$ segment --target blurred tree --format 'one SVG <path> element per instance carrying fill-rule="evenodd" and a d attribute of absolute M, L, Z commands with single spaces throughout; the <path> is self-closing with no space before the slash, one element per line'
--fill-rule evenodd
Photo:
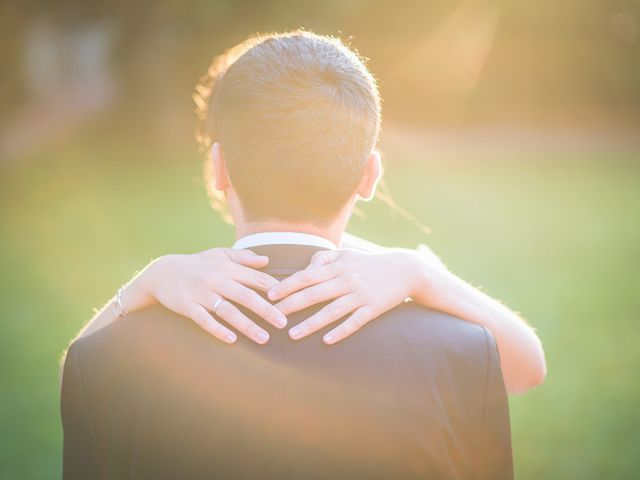
<path fill-rule="evenodd" d="M 48 25 L 52 31 L 65 32 L 79 42 L 91 41 L 76 34 L 89 28 L 107 28 L 111 37 L 103 62 L 116 80 L 121 92 L 118 112 L 140 130 L 185 133 L 191 128 L 191 89 L 198 76 L 205 70 L 211 57 L 253 33 L 302 27 L 325 33 L 340 35 L 370 59 L 370 65 L 381 83 L 387 118 L 432 125 L 489 124 L 536 124 L 639 123 L 640 115 L 640 3 L 636 0 L 569 0 L 529 2 L 510 0 L 421 1 L 350 0 L 346 1 L 276 0 L 265 2 L 246 0 L 198 0 L 186 3 L 175 0 L 103 1 L 79 2 L 75 0 L 8 2 L 0 7 L 1 51 L 5 60 L 0 79 L 0 123 L 9 127 L 21 110 L 39 102 L 28 78 L 45 70 L 53 75 L 56 69 L 44 62 L 38 69 L 29 53 L 34 25 Z"/>

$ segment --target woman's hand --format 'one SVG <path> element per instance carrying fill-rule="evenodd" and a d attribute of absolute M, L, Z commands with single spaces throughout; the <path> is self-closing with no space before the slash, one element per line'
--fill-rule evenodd
<path fill-rule="evenodd" d="M 200 253 L 188 255 L 169 255 L 156 259 L 126 287 L 123 294 L 123 305 L 128 312 L 141 308 L 156 301 L 173 311 L 189 318 L 216 338 L 227 343 L 234 343 L 237 338 L 233 331 L 217 320 L 221 320 L 257 343 L 264 344 L 270 339 L 268 332 L 252 321 L 231 302 L 244 306 L 278 328 L 286 326 L 286 316 L 253 290 L 267 291 L 279 283 L 277 279 L 255 269 L 265 266 L 268 262 L 267 256 L 260 256 L 249 250 L 236 250 L 229 248 L 215 248 Z M 221 299 L 229 301 L 217 302 Z"/>
<path fill-rule="evenodd" d="M 152 305 L 157 302 L 169 309 L 190 319 L 216 338 L 226 343 L 234 343 L 237 339 L 236 333 L 217 320 L 222 320 L 257 343 L 264 344 L 269 340 L 269 333 L 252 321 L 227 299 L 247 308 L 278 328 L 286 327 L 286 316 L 253 290 L 266 291 L 279 283 L 277 279 L 255 269 L 263 267 L 270 261 L 266 256 L 260 256 L 249 250 L 237 250 L 229 248 L 214 248 L 200 253 L 189 255 L 167 255 L 152 262 L 123 288 L 118 308 L 130 313 Z M 119 320 L 120 316 L 115 313 L 113 298 L 83 327 L 76 338 L 87 336 Z M 62 380 L 63 363 L 60 370 L 60 380 Z"/>
<path fill-rule="evenodd" d="M 506 389 L 511 394 L 522 393 L 542 383 L 546 375 L 546 364 L 541 343 L 535 332 L 519 315 L 451 273 L 428 247 L 421 245 L 417 250 L 385 249 L 374 244 L 359 243 L 356 248 L 375 250 L 371 252 L 351 250 L 323 251 L 316 253 L 307 267 L 283 280 L 268 292 L 270 300 L 281 300 L 276 305 L 285 315 L 322 302 L 330 302 L 316 313 L 289 330 L 292 339 L 300 339 L 349 315 L 347 319 L 327 333 L 323 339 L 326 344 L 333 344 L 351 335 L 367 323 L 399 304 L 409 297 L 419 305 L 435 309 L 464 320 L 484 326 L 494 335 L 500 355 L 500 361 Z"/>
<path fill-rule="evenodd" d="M 333 344 L 352 334 L 370 321 L 417 294 L 425 280 L 427 259 L 420 256 L 414 251 L 402 249 L 390 249 L 374 253 L 351 250 L 320 251 L 316 253 L 307 267 L 283 280 L 269 291 L 268 295 L 271 300 L 283 299 L 275 305 L 285 315 L 325 301 L 334 300 L 307 319 L 292 328 L 288 333 L 292 339 L 301 339 L 350 314 L 346 320 L 326 334 L 323 339 L 326 344 Z M 433 254 L 431 270 L 447 272 L 441 262 Z M 437 292 L 432 296 L 437 297 Z"/>

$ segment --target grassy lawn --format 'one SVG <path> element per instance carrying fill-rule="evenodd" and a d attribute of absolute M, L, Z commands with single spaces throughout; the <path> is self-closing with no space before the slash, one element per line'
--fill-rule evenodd
<path fill-rule="evenodd" d="M 546 348 L 549 370 L 547 382 L 536 391 L 511 400 L 515 461 L 517 478 L 633 478 L 640 469 L 640 433 L 637 426 L 640 391 L 636 373 L 640 364 L 640 283 L 638 279 L 640 263 L 640 153 L 579 155 L 540 153 L 523 160 L 494 157 L 467 159 L 425 159 L 398 151 L 387 151 L 386 178 L 396 200 L 434 230 L 428 237 L 378 201 L 362 207 L 363 215 L 354 219 L 349 230 L 386 245 L 413 246 L 419 242 L 428 243 L 455 272 L 523 313 L 536 326 Z M 2 271 L 0 341 L 0 479 L 51 479 L 60 476 L 61 433 L 58 399 L 58 360 L 69 340 L 97 307 L 150 258 L 169 252 L 189 252 L 232 242 L 233 231 L 209 209 L 199 177 L 199 161 L 190 149 L 142 154 L 109 143 L 89 143 L 61 148 L 0 168 L 0 267 Z"/>

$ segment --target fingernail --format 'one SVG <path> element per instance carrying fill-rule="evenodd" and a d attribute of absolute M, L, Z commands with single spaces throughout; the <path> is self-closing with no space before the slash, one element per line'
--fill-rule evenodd
<path fill-rule="evenodd" d="M 256 334 L 257 339 L 262 343 L 265 343 L 267 340 L 268 342 L 269 337 L 268 333 L 264 331 L 261 331 Z"/>
<path fill-rule="evenodd" d="M 226 335 L 225 338 L 227 342 L 232 343 L 236 341 L 237 337 L 234 333 L 230 333 Z"/>
<path fill-rule="evenodd" d="M 280 329 L 281 328 L 285 327 L 287 323 L 287 319 L 284 315 L 280 313 L 277 317 L 277 325 Z"/>
<path fill-rule="evenodd" d="M 329 344 L 333 342 L 334 338 L 331 334 L 326 334 L 323 339 L 325 343 L 327 343 Z"/>
<path fill-rule="evenodd" d="M 274 300 L 276 297 L 276 290 L 274 289 L 270 289 L 267 294 L 269 298 L 269 299 Z"/>
<path fill-rule="evenodd" d="M 291 338 L 295 339 L 299 338 L 302 334 L 303 333 L 303 329 L 299 327 L 293 327 L 289 332 Z"/>

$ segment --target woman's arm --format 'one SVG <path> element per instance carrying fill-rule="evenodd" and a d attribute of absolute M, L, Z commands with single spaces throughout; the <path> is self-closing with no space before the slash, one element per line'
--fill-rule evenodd
<path fill-rule="evenodd" d="M 507 391 L 511 394 L 520 394 L 542 383 L 546 376 L 546 363 L 543 349 L 540 340 L 533 329 L 517 314 L 498 301 L 472 286 L 445 269 L 435 269 L 427 263 L 421 263 L 418 277 L 422 279 L 412 295 L 412 299 L 419 304 L 428 306 L 470 322 L 481 325 L 489 329 L 495 338 L 500 356 L 501 367 Z"/>
<path fill-rule="evenodd" d="M 109 325 L 122 317 L 125 313 L 131 313 L 151 305 L 156 301 L 150 297 L 143 286 L 144 282 L 143 275 L 146 269 L 131 279 L 123 289 L 122 303 L 126 306 L 122 315 L 116 315 L 115 296 L 108 301 L 108 303 L 95 313 L 94 317 L 84 325 L 74 340 L 91 334 Z"/>
<path fill-rule="evenodd" d="M 514 394 L 522 393 L 542 383 L 546 376 L 546 363 L 541 341 L 531 326 L 519 315 L 498 301 L 451 273 L 437 256 L 425 244 L 420 244 L 417 249 L 422 259 L 419 276 L 423 279 L 417 283 L 417 288 L 411 296 L 416 303 L 436 309 L 467 321 L 481 325 L 489 329 L 494 336 L 499 350 L 503 375 L 509 393 Z M 352 235 L 346 233 L 343 237 L 343 246 L 371 251 L 385 251 L 384 247 Z"/>
<path fill-rule="evenodd" d="M 541 342 L 531 327 L 514 312 L 449 272 L 437 256 L 422 244 L 417 251 L 402 249 L 388 249 L 345 233 L 341 246 L 352 250 L 323 251 L 316 254 L 307 268 L 284 280 L 268 293 L 271 300 L 282 300 L 276 305 L 286 314 L 303 309 L 311 305 L 333 299 L 337 299 L 289 331 L 293 339 L 302 338 L 350 314 L 346 320 L 324 336 L 325 343 L 332 344 L 352 334 L 371 320 L 394 307 L 409 297 L 417 303 L 486 327 L 494 334 L 499 351 L 504 380 L 508 392 L 512 394 L 522 393 L 542 383 L 546 375 L 546 365 Z"/>
<path fill-rule="evenodd" d="M 324 341 L 330 345 L 356 332 L 363 325 L 409 298 L 424 306 L 430 307 L 489 328 L 495 337 L 500 353 L 504 379 L 509 393 L 521 393 L 543 381 L 546 374 L 544 355 L 540 342 L 534 331 L 516 314 L 500 303 L 453 275 L 425 245 L 416 250 L 388 249 L 346 233 L 341 246 L 352 250 L 322 251 L 316 254 L 307 268 L 280 282 L 266 274 L 253 269 L 265 266 L 269 260 L 248 250 L 214 249 L 192 255 L 168 255 L 153 262 L 123 288 L 122 305 L 125 311 L 132 312 L 157 302 L 192 320 L 220 340 L 231 343 L 236 339 L 235 333 L 215 319 L 210 312 L 220 298 L 227 298 L 248 308 L 279 328 L 285 327 L 287 314 L 327 300 L 334 301 L 289 331 L 293 339 L 302 338 L 350 314 L 348 319 L 324 336 Z M 216 316 L 258 343 L 268 342 L 268 333 L 241 313 L 229 302 L 223 302 L 216 311 Z M 126 321 L 113 312 L 113 299 L 84 327 L 79 336 L 87 335 L 115 321 Z M 252 289 L 268 291 L 271 300 L 281 300 L 275 307 L 258 295 Z"/>
<path fill-rule="evenodd" d="M 152 262 L 123 288 L 121 300 L 124 311 L 130 313 L 157 303 L 192 320 L 219 340 L 232 344 L 237 338 L 234 332 L 217 320 L 222 320 L 257 343 L 265 344 L 269 337 L 268 332 L 244 315 L 230 302 L 217 302 L 227 299 L 244 306 L 278 328 L 286 326 L 286 317 L 277 309 L 253 290 L 265 291 L 278 283 L 277 279 L 255 269 L 265 266 L 268 262 L 268 257 L 258 255 L 249 250 L 237 250 L 226 248 L 215 248 L 192 255 L 170 255 L 159 258 Z M 116 321 L 126 321 L 124 316 L 115 314 L 115 296 L 82 329 L 78 337 L 88 335 Z M 216 304 L 215 317 L 212 310 Z"/>
<path fill-rule="evenodd" d="M 114 309 L 116 298 L 111 299 L 82 329 L 75 339 L 94 333 L 116 321 L 126 321 L 126 315 L 117 314 L 120 307 L 128 314 L 157 303 L 190 319 L 216 338 L 226 343 L 234 343 L 238 338 L 231 329 L 221 323 L 223 321 L 257 343 L 264 344 L 269 340 L 269 333 L 247 317 L 231 302 L 222 300 L 228 299 L 247 308 L 278 328 L 286 327 L 286 317 L 276 308 L 257 294 L 255 290 L 267 291 L 279 281 L 263 272 L 254 269 L 266 266 L 269 260 L 266 256 L 257 255 L 250 250 L 238 250 L 227 248 L 214 248 L 206 251 L 190 255 L 167 255 L 154 260 L 122 288 L 121 305 Z M 62 384 L 64 364 L 63 358 L 59 377 Z"/>

